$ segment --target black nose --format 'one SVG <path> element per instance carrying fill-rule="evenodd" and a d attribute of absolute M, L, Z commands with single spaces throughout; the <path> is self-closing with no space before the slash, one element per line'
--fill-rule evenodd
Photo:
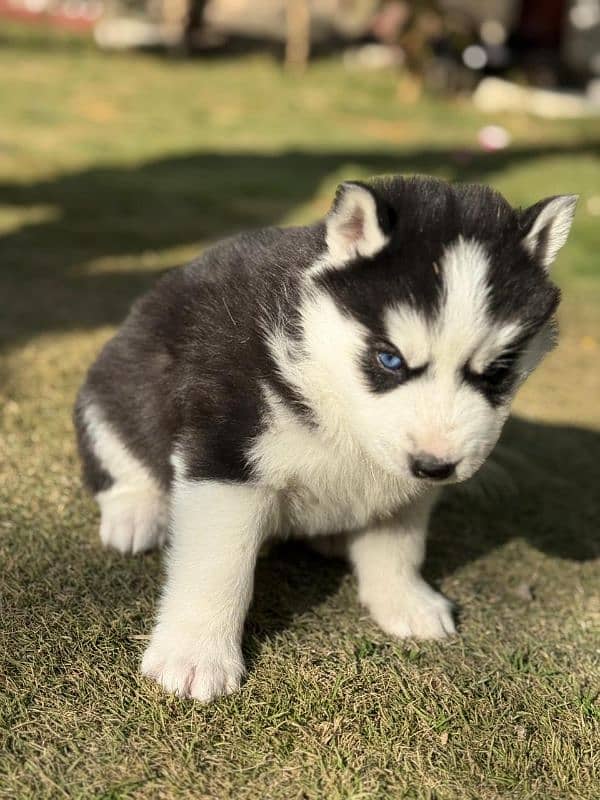
<path fill-rule="evenodd" d="M 413 475 L 419 478 L 427 478 L 435 480 L 442 480 L 448 478 L 453 475 L 457 462 L 446 462 L 432 455 L 425 453 L 419 453 L 414 456 L 410 456 L 410 468 Z"/>

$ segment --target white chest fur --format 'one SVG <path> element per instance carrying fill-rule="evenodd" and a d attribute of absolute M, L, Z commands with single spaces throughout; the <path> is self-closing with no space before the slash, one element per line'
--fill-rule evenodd
<path fill-rule="evenodd" d="M 326 437 L 321 430 L 311 428 L 299 421 L 286 409 L 279 406 L 273 412 L 270 426 L 257 442 L 253 451 L 253 460 L 261 478 L 278 492 L 282 502 L 280 524 L 284 533 L 311 536 L 360 529 L 375 520 L 392 515 L 395 510 L 416 498 L 415 483 L 390 474 L 376 464 L 347 436 Z"/>

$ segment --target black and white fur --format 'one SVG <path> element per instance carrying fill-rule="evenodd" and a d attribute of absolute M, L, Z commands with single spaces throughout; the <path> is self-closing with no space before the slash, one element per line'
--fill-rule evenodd
<path fill-rule="evenodd" d="M 512 209 L 500 195 L 483 186 L 451 186 L 432 178 L 395 178 L 341 185 L 327 219 L 309 227 L 264 230 L 227 239 L 187 266 L 170 272 L 133 306 L 129 317 L 92 366 L 76 404 L 76 423 L 85 477 L 101 508 L 101 542 L 124 552 L 138 552 L 164 543 L 169 528 L 168 574 L 153 635 L 144 656 L 141 670 L 170 691 L 207 701 L 237 689 L 245 669 L 240 648 L 245 616 L 251 600 L 254 568 L 260 545 L 270 536 L 302 535 L 346 553 L 357 574 L 360 598 L 380 626 L 392 636 L 442 637 L 455 631 L 450 603 L 420 578 L 428 519 L 442 483 L 467 479 L 480 467 L 497 441 L 515 391 L 551 347 L 559 293 L 548 277 L 548 269 L 567 237 L 577 199 L 573 195 L 549 198 L 524 211 Z M 380 361 L 382 352 L 401 369 L 386 369 Z"/>

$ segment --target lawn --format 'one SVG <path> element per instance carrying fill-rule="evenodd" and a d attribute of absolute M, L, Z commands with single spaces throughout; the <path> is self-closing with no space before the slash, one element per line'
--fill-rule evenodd
<path fill-rule="evenodd" d="M 349 74 L 335 61 L 316 62 L 303 78 L 285 75 L 267 55 L 188 61 L 138 55 L 108 57 L 83 44 L 8 28 L 0 38 L 0 285 L 1 392 L 0 465 L 1 634 L 0 653 L 0 798 L 222 798 L 285 800 L 395 798 L 421 800 L 600 797 L 600 557 L 598 488 L 600 481 L 600 124 L 596 121 L 547 122 L 516 114 L 482 118 L 465 99 L 417 101 L 393 73 Z M 115 329 L 131 302 L 165 268 L 183 261 L 220 236 L 251 226 L 308 221 L 324 213 L 339 179 L 389 172 L 425 172 L 452 179 L 488 181 L 518 205 L 561 191 L 582 194 L 574 229 L 554 272 L 563 290 L 561 344 L 523 390 L 495 458 L 495 473 L 445 497 L 435 516 L 426 573 L 459 607 L 460 636 L 443 643 L 394 643 L 376 629 L 356 602 L 354 580 L 341 563 L 323 560 L 298 545 L 279 546 L 260 562 L 245 643 L 249 676 L 240 693 L 206 707 L 163 694 L 138 674 L 137 665 L 151 625 L 161 578 L 160 554 L 128 559 L 100 549 L 97 508 L 81 488 L 70 420 L 73 396 L 94 354 Z M 514 138 L 508 150 L 493 154 L 478 151 L 477 130 L 491 121 L 506 126 Z"/>

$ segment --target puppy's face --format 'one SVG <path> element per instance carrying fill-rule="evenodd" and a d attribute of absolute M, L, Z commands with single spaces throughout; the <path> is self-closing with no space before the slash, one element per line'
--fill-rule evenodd
<path fill-rule="evenodd" d="M 548 269 L 569 231 L 576 198 L 569 196 L 549 199 L 524 212 L 515 212 L 498 194 L 482 187 L 453 188 L 436 180 L 396 180 L 367 187 L 361 184 L 343 184 L 326 223 L 327 253 L 310 272 L 311 287 L 302 314 L 307 387 L 323 423 L 335 426 L 337 418 L 343 419 L 369 455 L 386 470 L 420 481 L 461 481 L 471 476 L 485 460 L 498 439 L 516 389 L 553 345 L 553 316 L 560 294 L 548 278 Z"/>

